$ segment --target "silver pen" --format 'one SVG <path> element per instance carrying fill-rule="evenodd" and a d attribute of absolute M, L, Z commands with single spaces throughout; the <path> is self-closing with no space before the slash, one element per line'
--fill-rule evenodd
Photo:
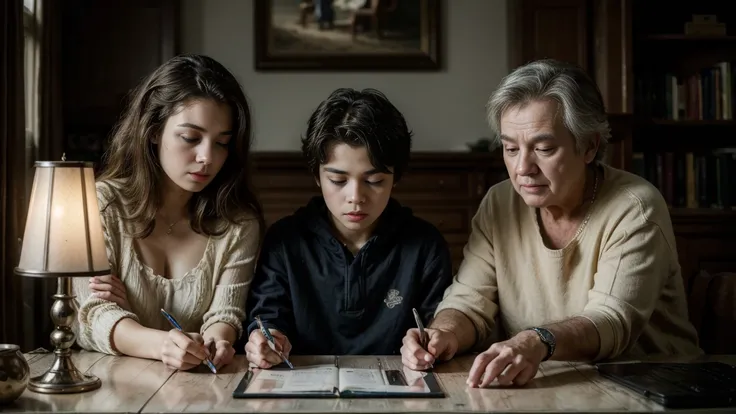
<path fill-rule="evenodd" d="M 182 332 L 184 332 L 183 328 L 180 325 L 175 318 L 163 309 L 160 310 L 164 316 L 174 328 Z M 203 361 L 214 374 L 217 374 L 217 370 L 215 366 L 208 357 Z"/>
<path fill-rule="evenodd" d="M 420 340 L 420 345 L 425 351 L 429 352 L 427 348 L 429 337 L 424 327 L 420 317 L 416 309 L 412 307 L 412 310 L 416 324 L 419 330 Z M 433 364 L 430 363 L 430 368 L 434 369 Z"/>
<path fill-rule="evenodd" d="M 275 340 L 271 334 L 264 326 L 260 318 L 260 316 L 256 316 L 255 319 L 259 328 L 261 332 L 265 337 L 271 349 L 278 354 L 281 359 L 289 366 L 289 368 L 293 370 L 294 368 L 293 364 L 289 361 L 283 353 L 277 349 L 276 345 Z"/>

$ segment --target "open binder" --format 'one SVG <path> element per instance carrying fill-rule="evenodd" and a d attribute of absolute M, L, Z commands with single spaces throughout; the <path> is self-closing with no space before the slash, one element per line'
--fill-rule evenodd
<path fill-rule="evenodd" d="M 233 393 L 233 398 L 361 398 L 441 398 L 445 397 L 434 373 L 413 371 L 407 368 L 397 369 L 385 369 L 380 365 L 376 368 L 358 368 L 350 366 L 340 366 L 339 359 L 335 357 L 335 363 L 298 366 L 293 371 L 287 367 L 278 366 L 267 370 L 252 368 L 246 372 Z"/>

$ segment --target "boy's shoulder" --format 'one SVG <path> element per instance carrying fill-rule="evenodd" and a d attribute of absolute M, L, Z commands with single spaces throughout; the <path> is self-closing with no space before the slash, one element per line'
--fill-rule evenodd
<path fill-rule="evenodd" d="M 403 220 L 400 229 L 401 234 L 406 238 L 425 242 L 433 242 L 444 241 L 444 236 L 437 226 L 436 226 L 427 219 L 421 217 L 412 212 L 412 214 L 408 216 Z"/>
<path fill-rule="evenodd" d="M 273 243 L 284 243 L 291 240 L 304 239 L 304 229 L 305 223 L 295 213 L 291 213 L 276 220 L 272 223 L 266 223 L 265 239 Z"/>
<path fill-rule="evenodd" d="M 443 249 L 447 247 L 447 242 L 439 228 L 428 219 L 429 215 L 423 217 L 421 208 L 404 206 L 395 201 L 392 207 L 393 216 L 390 221 L 386 230 L 389 234 L 393 234 L 393 238 L 405 246 L 415 246 L 422 251 L 433 251 L 439 248 Z"/>

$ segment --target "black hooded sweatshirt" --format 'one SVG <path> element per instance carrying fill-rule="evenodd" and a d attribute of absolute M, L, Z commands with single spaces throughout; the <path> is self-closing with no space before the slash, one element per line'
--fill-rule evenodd
<path fill-rule="evenodd" d="M 433 225 L 413 215 L 410 209 L 391 199 L 379 220 L 373 235 L 355 256 L 333 235 L 328 217 L 329 212 L 322 197 L 318 196 L 293 214 L 274 223 L 267 231 L 251 286 L 242 342 L 247 342 L 248 335 L 257 327 L 254 317 L 259 314 L 266 328 L 277 329 L 288 337 L 292 345 L 291 354 L 314 355 L 383 355 L 398 354 L 407 330 L 416 326 L 411 309 L 416 308 L 426 327 L 452 278 L 450 253 L 443 236 Z"/>

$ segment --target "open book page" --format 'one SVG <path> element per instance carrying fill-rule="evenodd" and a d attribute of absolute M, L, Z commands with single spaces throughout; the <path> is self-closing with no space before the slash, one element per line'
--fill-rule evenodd
<path fill-rule="evenodd" d="M 426 374 L 422 372 L 412 371 L 407 368 L 401 369 L 388 369 L 388 370 L 372 368 L 346 368 L 339 369 L 339 389 L 342 393 L 346 391 L 361 392 L 394 393 L 429 393 L 430 389 L 424 380 Z"/>
<path fill-rule="evenodd" d="M 280 369 L 276 370 L 254 370 L 254 375 L 244 394 L 255 394 L 272 393 L 276 394 L 321 393 L 327 393 L 332 392 L 337 388 L 338 380 L 338 368 L 333 365 L 319 365 L 315 366 L 298 367 L 293 370 Z"/>

